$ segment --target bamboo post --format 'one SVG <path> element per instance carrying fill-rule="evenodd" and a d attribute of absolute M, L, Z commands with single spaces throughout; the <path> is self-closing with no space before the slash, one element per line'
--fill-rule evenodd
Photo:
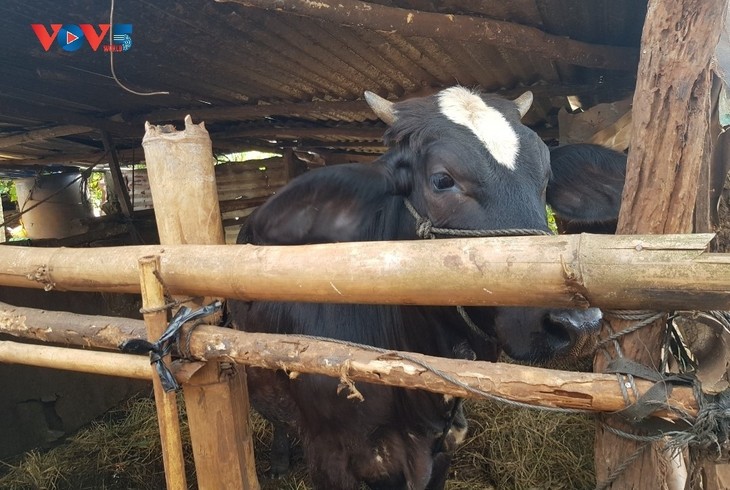
<path fill-rule="evenodd" d="M 656 233 L 689 233 L 691 229 L 701 162 L 709 157 L 705 140 L 709 132 L 711 80 L 710 62 L 724 23 L 728 0 L 650 0 L 643 31 L 636 89 L 633 100 L 632 123 L 633 142 L 628 157 L 627 174 L 617 232 L 621 234 Z M 615 436 L 599 425 L 597 429 L 595 458 L 598 483 L 607 483 L 605 488 L 636 489 L 684 488 L 688 471 L 681 457 L 674 458 L 665 451 L 661 442 L 649 446 Z M 648 366 L 658 366 L 664 332 L 665 318 L 621 339 L 619 343 L 625 357 Z M 609 330 L 618 332 L 628 327 L 631 323 L 611 319 Z M 594 370 L 602 372 L 607 361 L 600 352 L 594 360 Z M 611 424 L 630 431 L 616 420 L 608 420 Z M 619 472 L 627 461 L 633 462 Z"/>
<path fill-rule="evenodd" d="M 186 116 L 184 130 L 177 132 L 173 126 L 155 126 L 147 123 L 143 142 L 150 186 L 161 244 L 224 244 L 225 240 L 217 192 L 211 141 L 203 123 L 196 125 Z M 199 487 L 204 489 L 240 488 L 254 490 L 259 488 L 253 457 L 253 440 L 249 425 L 249 401 L 244 368 L 212 362 L 197 371 L 183 387 Z M 206 298 L 196 303 L 203 305 L 213 298 Z"/>
<path fill-rule="evenodd" d="M 179 422 L 179 416 L 175 392 L 165 393 L 157 373 L 153 372 L 152 379 L 162 446 L 163 460 L 166 481 L 168 490 L 187 489 L 182 440 Z M 153 342 L 160 338 L 167 326 L 167 311 L 164 307 L 165 301 L 163 288 L 155 274 L 160 268 L 159 256 L 142 257 L 139 261 L 139 268 L 143 307 L 146 310 L 158 310 L 144 313 L 144 318 L 149 340 Z M 170 363 L 170 355 L 164 357 L 164 362 Z"/>
<path fill-rule="evenodd" d="M 189 115 L 185 119 L 185 129 L 177 132 L 172 125 L 157 126 L 147 123 L 143 143 L 149 181 L 161 244 L 225 244 L 218 200 L 211 141 L 203 123 L 194 125 Z"/>

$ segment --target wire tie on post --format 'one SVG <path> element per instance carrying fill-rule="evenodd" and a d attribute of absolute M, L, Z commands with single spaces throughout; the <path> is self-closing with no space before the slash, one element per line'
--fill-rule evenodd
<path fill-rule="evenodd" d="M 171 320 L 160 338 L 154 343 L 140 339 L 134 339 L 123 342 L 119 348 L 124 352 L 137 354 L 150 353 L 151 364 L 155 366 L 162 386 L 165 392 L 177 391 L 179 386 L 168 366 L 164 362 L 163 358 L 170 353 L 173 347 L 177 342 L 183 325 L 188 322 L 208 316 L 222 309 L 222 301 L 215 301 L 212 303 L 195 311 L 183 305 Z"/>

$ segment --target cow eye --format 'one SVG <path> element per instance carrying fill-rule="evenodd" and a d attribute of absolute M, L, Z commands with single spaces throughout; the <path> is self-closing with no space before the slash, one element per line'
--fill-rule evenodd
<path fill-rule="evenodd" d="M 455 183 L 452 177 L 446 173 L 440 172 L 432 175 L 431 180 L 433 187 L 437 190 L 445 190 L 454 187 Z"/>

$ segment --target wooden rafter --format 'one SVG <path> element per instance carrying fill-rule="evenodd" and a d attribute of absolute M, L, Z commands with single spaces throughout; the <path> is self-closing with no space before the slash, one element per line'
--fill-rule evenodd
<path fill-rule="evenodd" d="M 59 137 L 89 132 L 93 129 L 87 126 L 71 125 L 57 126 L 28 131 L 10 136 L 0 137 L 0 148 L 6 148 L 31 142 L 37 141 L 41 141 Z"/>
<path fill-rule="evenodd" d="M 264 127 L 235 129 L 213 134 L 214 138 L 221 139 L 243 137 L 269 137 L 277 139 L 292 138 L 315 138 L 324 136 L 330 138 L 335 137 L 359 139 L 371 141 L 381 140 L 385 131 L 385 127 L 323 127 Z"/>
<path fill-rule="evenodd" d="M 136 121 L 146 120 L 153 122 L 180 120 L 189 114 L 196 120 L 204 120 L 208 121 L 215 120 L 233 120 L 266 117 L 276 115 L 299 116 L 310 115 L 314 113 L 333 113 L 352 112 L 359 113 L 364 112 L 371 113 L 366 103 L 362 100 L 337 102 L 319 101 L 314 102 L 249 105 L 222 107 L 215 107 L 193 108 L 162 110 L 149 113 L 132 119 Z M 373 114 L 372 119 L 376 119 Z"/>
<path fill-rule="evenodd" d="M 38 104 L 28 100 L 20 100 L 4 97 L 0 93 L 0 114 L 4 114 L 36 120 L 40 123 L 52 121 L 57 124 L 62 124 L 72 126 L 83 126 L 89 128 L 106 130 L 118 137 L 141 137 L 144 129 L 142 124 L 130 124 L 111 120 L 105 117 L 99 117 L 87 115 Z"/>
<path fill-rule="evenodd" d="M 385 144 L 381 142 L 375 141 L 347 142 L 341 142 L 321 141 L 313 139 L 308 139 L 306 140 L 301 140 L 297 146 L 299 148 L 305 148 L 309 147 L 314 148 L 324 147 L 329 148 L 368 148 L 381 150 L 386 148 Z"/>
<path fill-rule="evenodd" d="M 121 171 L 119 156 L 111 135 L 107 131 L 102 131 L 102 137 L 105 149 L 110 158 L 110 171 L 113 183 L 118 200 L 121 207 L 122 214 L 128 219 L 132 217 L 133 209 L 130 196 Z M 136 235 L 132 233 L 133 238 Z"/>
<path fill-rule="evenodd" d="M 157 122 L 180 120 L 190 113 L 195 120 L 212 121 L 241 120 L 277 116 L 296 116 L 303 117 L 326 114 L 356 113 L 375 121 L 375 117 L 365 102 L 361 100 L 355 101 L 322 101 L 229 106 L 225 107 L 208 107 L 159 110 L 137 116 L 131 116 L 124 118 L 134 124 L 146 121 Z M 539 84 L 500 90 L 496 92 L 507 97 L 516 97 L 530 89 L 536 96 L 601 95 L 606 98 L 615 99 L 623 97 L 633 89 L 633 85 L 628 83 L 600 84 Z M 418 96 L 437 92 L 439 88 L 435 87 Z"/>
<path fill-rule="evenodd" d="M 630 48 L 591 44 L 548 34 L 538 29 L 513 23 L 484 18 L 410 10 L 354 0 L 322 0 L 315 2 L 307 0 L 290 0 L 283 2 L 271 2 L 267 0 L 217 0 L 223 2 L 237 3 L 241 5 L 325 20 L 342 25 L 360 27 L 387 32 L 395 32 L 406 37 L 419 36 L 437 39 L 455 40 L 466 43 L 480 42 L 545 56 L 550 59 L 584 67 L 624 70 L 635 70 L 638 60 L 638 50 Z"/>

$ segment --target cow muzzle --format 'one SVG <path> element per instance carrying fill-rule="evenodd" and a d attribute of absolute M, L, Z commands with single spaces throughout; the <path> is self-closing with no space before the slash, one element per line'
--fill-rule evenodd
<path fill-rule="evenodd" d="M 554 357 L 559 358 L 567 357 L 574 358 L 581 358 L 592 354 L 596 346 L 602 318 L 602 311 L 597 308 L 590 308 L 583 310 L 565 309 L 551 310 L 546 314 L 543 324 L 543 329 L 545 336 L 545 340 Z"/>

